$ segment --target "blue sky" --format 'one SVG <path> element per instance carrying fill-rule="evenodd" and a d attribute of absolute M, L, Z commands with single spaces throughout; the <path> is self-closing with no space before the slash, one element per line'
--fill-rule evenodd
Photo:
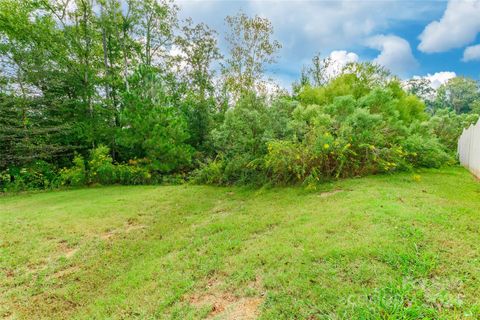
<path fill-rule="evenodd" d="M 432 79 L 442 82 L 456 74 L 480 79 L 480 0 L 461 0 L 439 1 L 409 0 L 405 1 L 391 0 L 340 0 L 334 1 L 272 0 L 180 0 L 181 17 L 192 17 L 195 22 L 205 22 L 219 32 L 219 40 L 222 51 L 226 50 L 223 36 L 226 28 L 224 18 L 241 10 L 250 15 L 258 14 L 271 20 L 275 30 L 275 38 L 283 44 L 277 64 L 268 67 L 268 74 L 281 85 L 287 87 L 298 78 L 302 66 L 308 63 L 314 53 L 321 52 L 324 57 L 331 55 L 340 65 L 346 61 L 374 61 L 385 66 L 404 79 L 414 76 L 425 76 L 430 75 Z"/>

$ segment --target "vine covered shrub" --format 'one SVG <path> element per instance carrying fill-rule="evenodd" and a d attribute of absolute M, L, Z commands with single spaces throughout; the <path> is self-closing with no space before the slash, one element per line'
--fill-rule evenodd
<path fill-rule="evenodd" d="M 431 117 L 425 110 L 425 103 L 416 96 L 406 92 L 399 81 L 392 77 L 380 67 L 368 64 L 349 64 L 338 76 L 314 86 L 306 80 L 294 88 L 293 95 L 282 93 L 268 97 L 244 90 L 232 105 L 230 96 L 220 97 L 221 108 L 215 109 L 216 100 L 198 101 L 192 96 L 180 103 L 169 98 L 172 84 L 168 78 L 163 79 L 155 76 L 149 68 L 138 70 L 131 79 L 131 91 L 121 96 L 124 108 L 118 119 L 122 129 L 117 139 L 113 157 L 108 147 L 101 145 L 86 154 L 75 156 L 71 167 L 59 169 L 42 161 L 0 167 L 0 191 L 14 191 L 69 186 L 122 184 L 179 183 L 189 180 L 198 183 L 222 185 L 243 184 L 258 185 L 267 184 L 290 185 L 295 184 L 310 185 L 321 181 L 414 169 L 418 167 L 436 168 L 454 162 L 457 140 L 463 129 L 478 119 L 477 114 L 461 114 L 438 108 Z M 62 157 L 55 161 L 62 164 L 69 160 Z M 203 117 L 197 114 L 202 110 L 209 113 Z M 150 95 L 139 95 L 146 88 Z"/>
<path fill-rule="evenodd" d="M 212 132 L 212 136 L 219 160 L 211 161 L 194 172 L 193 180 L 203 183 L 224 184 L 252 184 L 259 185 L 267 182 L 263 166 L 263 157 L 267 151 L 266 143 L 277 138 L 283 138 L 291 135 L 291 130 L 288 124 L 290 120 L 291 114 L 297 104 L 287 99 L 279 99 L 268 105 L 266 99 L 252 93 L 244 96 L 240 99 L 234 108 L 229 109 L 226 113 L 222 124 Z"/>
<path fill-rule="evenodd" d="M 298 183 L 314 172 L 310 172 L 312 168 L 311 163 L 311 156 L 306 149 L 289 141 L 276 140 L 268 143 L 268 152 L 265 158 L 265 167 L 270 177 L 276 181 L 283 184 Z"/>
<path fill-rule="evenodd" d="M 332 102 L 323 106 L 310 105 L 306 107 L 300 105 L 293 112 L 292 126 L 296 135 L 288 140 L 276 141 L 268 143 L 268 150 L 265 156 L 265 168 L 271 181 L 282 184 L 301 183 L 336 178 L 359 176 L 368 174 L 383 173 L 409 169 L 415 167 L 438 167 L 452 160 L 436 137 L 429 134 L 422 122 L 426 119 L 426 115 L 418 110 L 422 102 L 412 96 L 408 96 L 402 91 L 397 91 L 387 88 L 375 88 L 364 96 L 356 99 L 351 95 L 333 98 Z"/>

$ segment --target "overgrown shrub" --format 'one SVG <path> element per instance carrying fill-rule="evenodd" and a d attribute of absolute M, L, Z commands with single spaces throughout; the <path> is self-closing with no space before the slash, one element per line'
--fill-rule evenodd
<path fill-rule="evenodd" d="M 418 167 L 439 167 L 453 162 L 458 138 L 463 129 L 478 119 L 478 115 L 468 114 L 459 115 L 452 111 L 438 110 L 431 118 L 425 111 L 425 103 L 416 96 L 406 92 L 399 81 L 392 77 L 380 67 L 369 64 L 350 64 L 340 75 L 317 87 L 307 83 L 295 89 L 294 95 L 280 94 L 274 97 L 261 96 L 254 92 L 244 92 L 234 106 L 222 103 L 225 108 L 213 115 L 215 100 L 197 101 L 191 96 L 181 104 L 168 98 L 171 87 L 170 80 L 156 77 L 149 68 L 138 70 L 131 80 L 131 92 L 121 96 L 125 107 L 118 118 L 122 126 L 115 150 L 116 160 L 135 158 L 127 163 L 114 161 L 108 147 L 101 145 L 91 151 L 87 160 L 78 155 L 73 160 L 73 165 L 58 172 L 53 165 L 40 161 L 18 168 L 12 167 L 3 170 L 0 176 L 0 188 L 6 191 L 50 188 L 59 185 L 68 186 L 124 184 L 179 183 L 188 180 L 198 183 L 222 185 L 241 184 L 259 185 L 264 184 L 298 184 L 309 185 L 326 180 L 408 170 Z M 198 118 L 197 107 L 212 113 Z M 149 95 L 134 94 L 150 88 Z"/>
<path fill-rule="evenodd" d="M 202 184 L 215 184 L 219 185 L 224 184 L 224 179 L 223 175 L 224 167 L 224 162 L 218 158 L 214 160 L 206 162 L 208 163 L 203 164 L 196 170 L 192 173 L 192 177 L 191 181 L 195 183 Z"/>
<path fill-rule="evenodd" d="M 210 162 L 196 171 L 194 181 L 216 184 L 248 183 L 299 184 L 310 184 L 318 181 L 411 169 L 415 167 L 438 167 L 452 160 L 445 151 L 446 147 L 431 133 L 424 103 L 416 97 L 405 92 L 396 80 L 386 81 L 381 74 L 376 81 L 366 82 L 377 83 L 375 87 L 365 86 L 362 81 L 367 69 L 362 69 L 350 74 L 340 76 L 325 86 L 318 88 L 307 86 L 299 92 L 298 99 L 300 103 L 290 104 L 279 120 L 272 121 L 271 110 L 278 106 L 274 101 L 269 108 L 262 99 L 250 95 L 240 100 L 236 106 L 227 112 L 224 122 L 214 133 L 220 160 Z M 278 130 L 277 121 L 282 121 L 282 130 Z"/>
<path fill-rule="evenodd" d="M 147 184 L 152 181 L 152 175 L 146 166 L 140 166 L 138 161 L 132 160 L 127 164 L 114 164 L 108 147 L 104 146 L 100 146 L 92 150 L 88 168 L 89 183 L 96 183 L 108 185 L 109 184 L 119 184 L 130 185 Z"/>
<path fill-rule="evenodd" d="M 5 192 L 16 192 L 26 190 L 41 190 L 51 188 L 58 174 L 55 166 L 44 161 L 38 160 L 22 168 L 12 167 L 8 168 L 0 174 L 0 187 Z"/>
<path fill-rule="evenodd" d="M 432 134 L 436 136 L 442 145 L 451 153 L 455 153 L 457 148 L 457 142 L 464 128 L 466 128 L 477 121 L 480 115 L 476 114 L 458 114 L 454 111 L 446 109 L 438 109 L 428 122 L 429 127 L 432 131 Z"/>
<path fill-rule="evenodd" d="M 423 137 L 417 134 L 412 134 L 405 139 L 401 144 L 407 153 L 408 161 L 412 166 L 417 167 L 437 168 L 453 160 L 443 149 L 438 140 L 433 138 Z"/>
<path fill-rule="evenodd" d="M 151 182 L 152 176 L 146 168 L 135 165 L 129 164 L 120 164 L 114 166 L 114 171 L 115 183 L 126 185 L 135 185 L 148 184 Z"/>
<path fill-rule="evenodd" d="M 69 168 L 64 168 L 60 170 L 59 184 L 63 186 L 81 186 L 86 184 L 87 180 L 87 174 L 85 166 L 85 161 L 81 155 L 76 155 L 73 160 L 73 166 Z"/>
<path fill-rule="evenodd" d="M 91 151 L 90 159 L 88 163 L 88 174 L 90 183 L 111 184 L 115 183 L 115 165 L 113 164 L 113 160 L 110 155 L 110 151 L 108 147 L 101 145 Z"/>
<path fill-rule="evenodd" d="M 312 162 L 313 160 L 307 149 L 300 144 L 296 144 L 291 141 L 286 141 L 278 140 L 268 143 L 268 152 L 265 158 L 265 168 L 270 178 L 278 183 L 284 184 L 297 183 L 304 180 L 309 174 L 315 174 L 315 169 Z"/>

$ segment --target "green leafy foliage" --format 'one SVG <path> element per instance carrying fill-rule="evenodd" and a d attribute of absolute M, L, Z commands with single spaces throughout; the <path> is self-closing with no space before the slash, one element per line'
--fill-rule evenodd
<path fill-rule="evenodd" d="M 152 174 L 149 170 L 145 161 L 130 160 L 127 164 L 118 164 L 114 163 L 108 147 L 102 145 L 92 150 L 87 164 L 82 156 L 78 154 L 74 157 L 72 166 L 63 168 L 59 170 L 53 165 L 44 161 L 37 161 L 29 166 L 20 168 L 12 167 L 5 170 L 0 173 L 0 187 L 2 191 L 15 192 L 29 190 L 41 190 L 60 187 L 74 187 L 85 186 L 91 184 L 99 184 L 103 185 L 118 184 L 129 185 L 148 184 L 156 181 Z"/>
<path fill-rule="evenodd" d="M 357 72 L 344 73 L 327 84 L 316 88 L 307 85 L 298 92 L 298 100 L 289 103 L 282 97 L 267 106 L 264 101 L 253 95 L 246 96 L 226 113 L 224 122 L 214 133 L 217 149 L 223 157 L 203 167 L 196 175 L 201 182 L 230 184 L 239 183 L 303 184 L 310 185 L 325 180 L 379 173 L 386 173 L 418 167 L 439 167 L 452 161 L 447 149 L 431 130 L 424 104 L 419 98 L 404 91 L 396 79 L 386 80 L 381 69 L 371 69 L 367 66 L 349 67 Z M 365 83 L 375 84 L 368 88 Z M 280 114 L 277 119 L 271 115 Z"/>
<path fill-rule="evenodd" d="M 458 140 L 463 130 L 478 121 L 479 115 L 477 114 L 458 114 L 454 111 L 451 111 L 447 109 L 438 109 L 435 113 L 429 120 L 428 125 L 435 135 L 446 149 L 452 151 L 456 150 Z"/>
<path fill-rule="evenodd" d="M 27 190 L 46 189 L 52 187 L 57 176 L 56 169 L 54 165 L 41 160 L 38 160 L 25 167 L 10 167 L 0 173 L 0 190 L 7 192 L 15 192 Z"/>
<path fill-rule="evenodd" d="M 193 148 L 185 142 L 190 137 L 187 128 L 187 124 L 183 116 L 176 107 L 176 101 L 168 91 L 166 80 L 160 77 L 149 68 L 142 68 L 131 78 L 131 90 L 124 95 L 124 109 L 121 115 L 122 126 L 120 137 L 120 144 L 135 152 L 134 155 L 138 157 L 145 157 L 150 158 L 152 169 L 167 173 L 190 164 Z"/>
<path fill-rule="evenodd" d="M 139 166 L 137 161 L 130 161 L 129 164 L 114 164 L 108 147 L 104 146 L 100 146 L 92 151 L 90 160 L 88 163 L 88 175 L 90 183 L 97 183 L 106 185 L 111 184 L 122 184 L 126 185 L 147 184 L 151 181 L 152 176 L 146 167 Z"/>
<path fill-rule="evenodd" d="M 226 17 L 228 51 L 225 57 L 219 52 L 217 32 L 205 24 L 194 24 L 190 18 L 180 22 L 178 15 L 179 8 L 172 0 L 80 1 L 72 5 L 67 1 L 0 0 L 0 163 L 2 190 L 48 189 L 57 186 L 77 186 L 91 184 L 143 184 L 170 180 L 218 184 L 310 184 L 331 179 L 404 170 L 419 167 L 438 167 L 452 162 L 458 138 L 464 128 L 474 122 L 480 109 L 479 86 L 476 80 L 459 77 L 450 80 L 435 91 L 427 79 L 413 79 L 404 84 L 383 67 L 371 62 L 351 63 L 336 71 L 331 60 L 315 55 L 291 94 L 275 87 L 266 76 L 266 68 L 276 61 L 281 44 L 275 40 L 273 25 L 267 18 L 240 13 Z"/>
<path fill-rule="evenodd" d="M 87 174 L 85 166 L 85 161 L 81 155 L 76 155 L 73 161 L 73 166 L 69 168 L 63 168 L 60 172 L 60 185 L 65 186 L 82 186 L 86 184 L 87 180 Z"/>
<path fill-rule="evenodd" d="M 446 108 L 454 111 L 457 113 L 467 113 L 475 109 L 480 101 L 480 87 L 478 82 L 473 79 L 462 77 L 456 77 L 451 79 L 439 88 L 435 102 L 436 108 Z"/>
<path fill-rule="evenodd" d="M 108 147 L 104 146 L 100 146 L 91 151 L 90 159 L 88 162 L 88 166 L 89 170 L 88 174 L 90 182 L 94 183 L 107 184 L 111 184 L 115 182 L 115 165 L 113 164 L 113 160 L 109 153 L 110 151 Z"/>

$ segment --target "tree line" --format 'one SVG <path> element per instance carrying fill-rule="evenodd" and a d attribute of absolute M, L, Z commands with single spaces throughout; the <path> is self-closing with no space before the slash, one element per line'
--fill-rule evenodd
<path fill-rule="evenodd" d="M 180 21 L 178 5 L 168 0 L 0 0 L 0 187 L 4 190 L 14 190 L 97 183 L 139 184 L 190 179 L 198 182 L 223 184 L 242 183 L 310 184 L 327 179 L 407 169 L 418 166 L 439 166 L 453 161 L 456 139 L 464 126 L 474 122 L 480 109 L 479 83 L 469 78 L 454 78 L 434 92 L 426 79 L 414 79 L 405 84 L 381 67 L 370 63 L 352 63 L 333 73 L 328 68 L 332 62 L 317 55 L 303 71 L 291 92 L 279 89 L 266 77 L 265 68 L 276 61 L 281 45 L 275 38 L 271 22 L 267 19 L 242 13 L 226 17 L 228 53 L 224 57 L 218 47 L 219 34 L 204 23 L 196 24 L 190 19 Z"/>

